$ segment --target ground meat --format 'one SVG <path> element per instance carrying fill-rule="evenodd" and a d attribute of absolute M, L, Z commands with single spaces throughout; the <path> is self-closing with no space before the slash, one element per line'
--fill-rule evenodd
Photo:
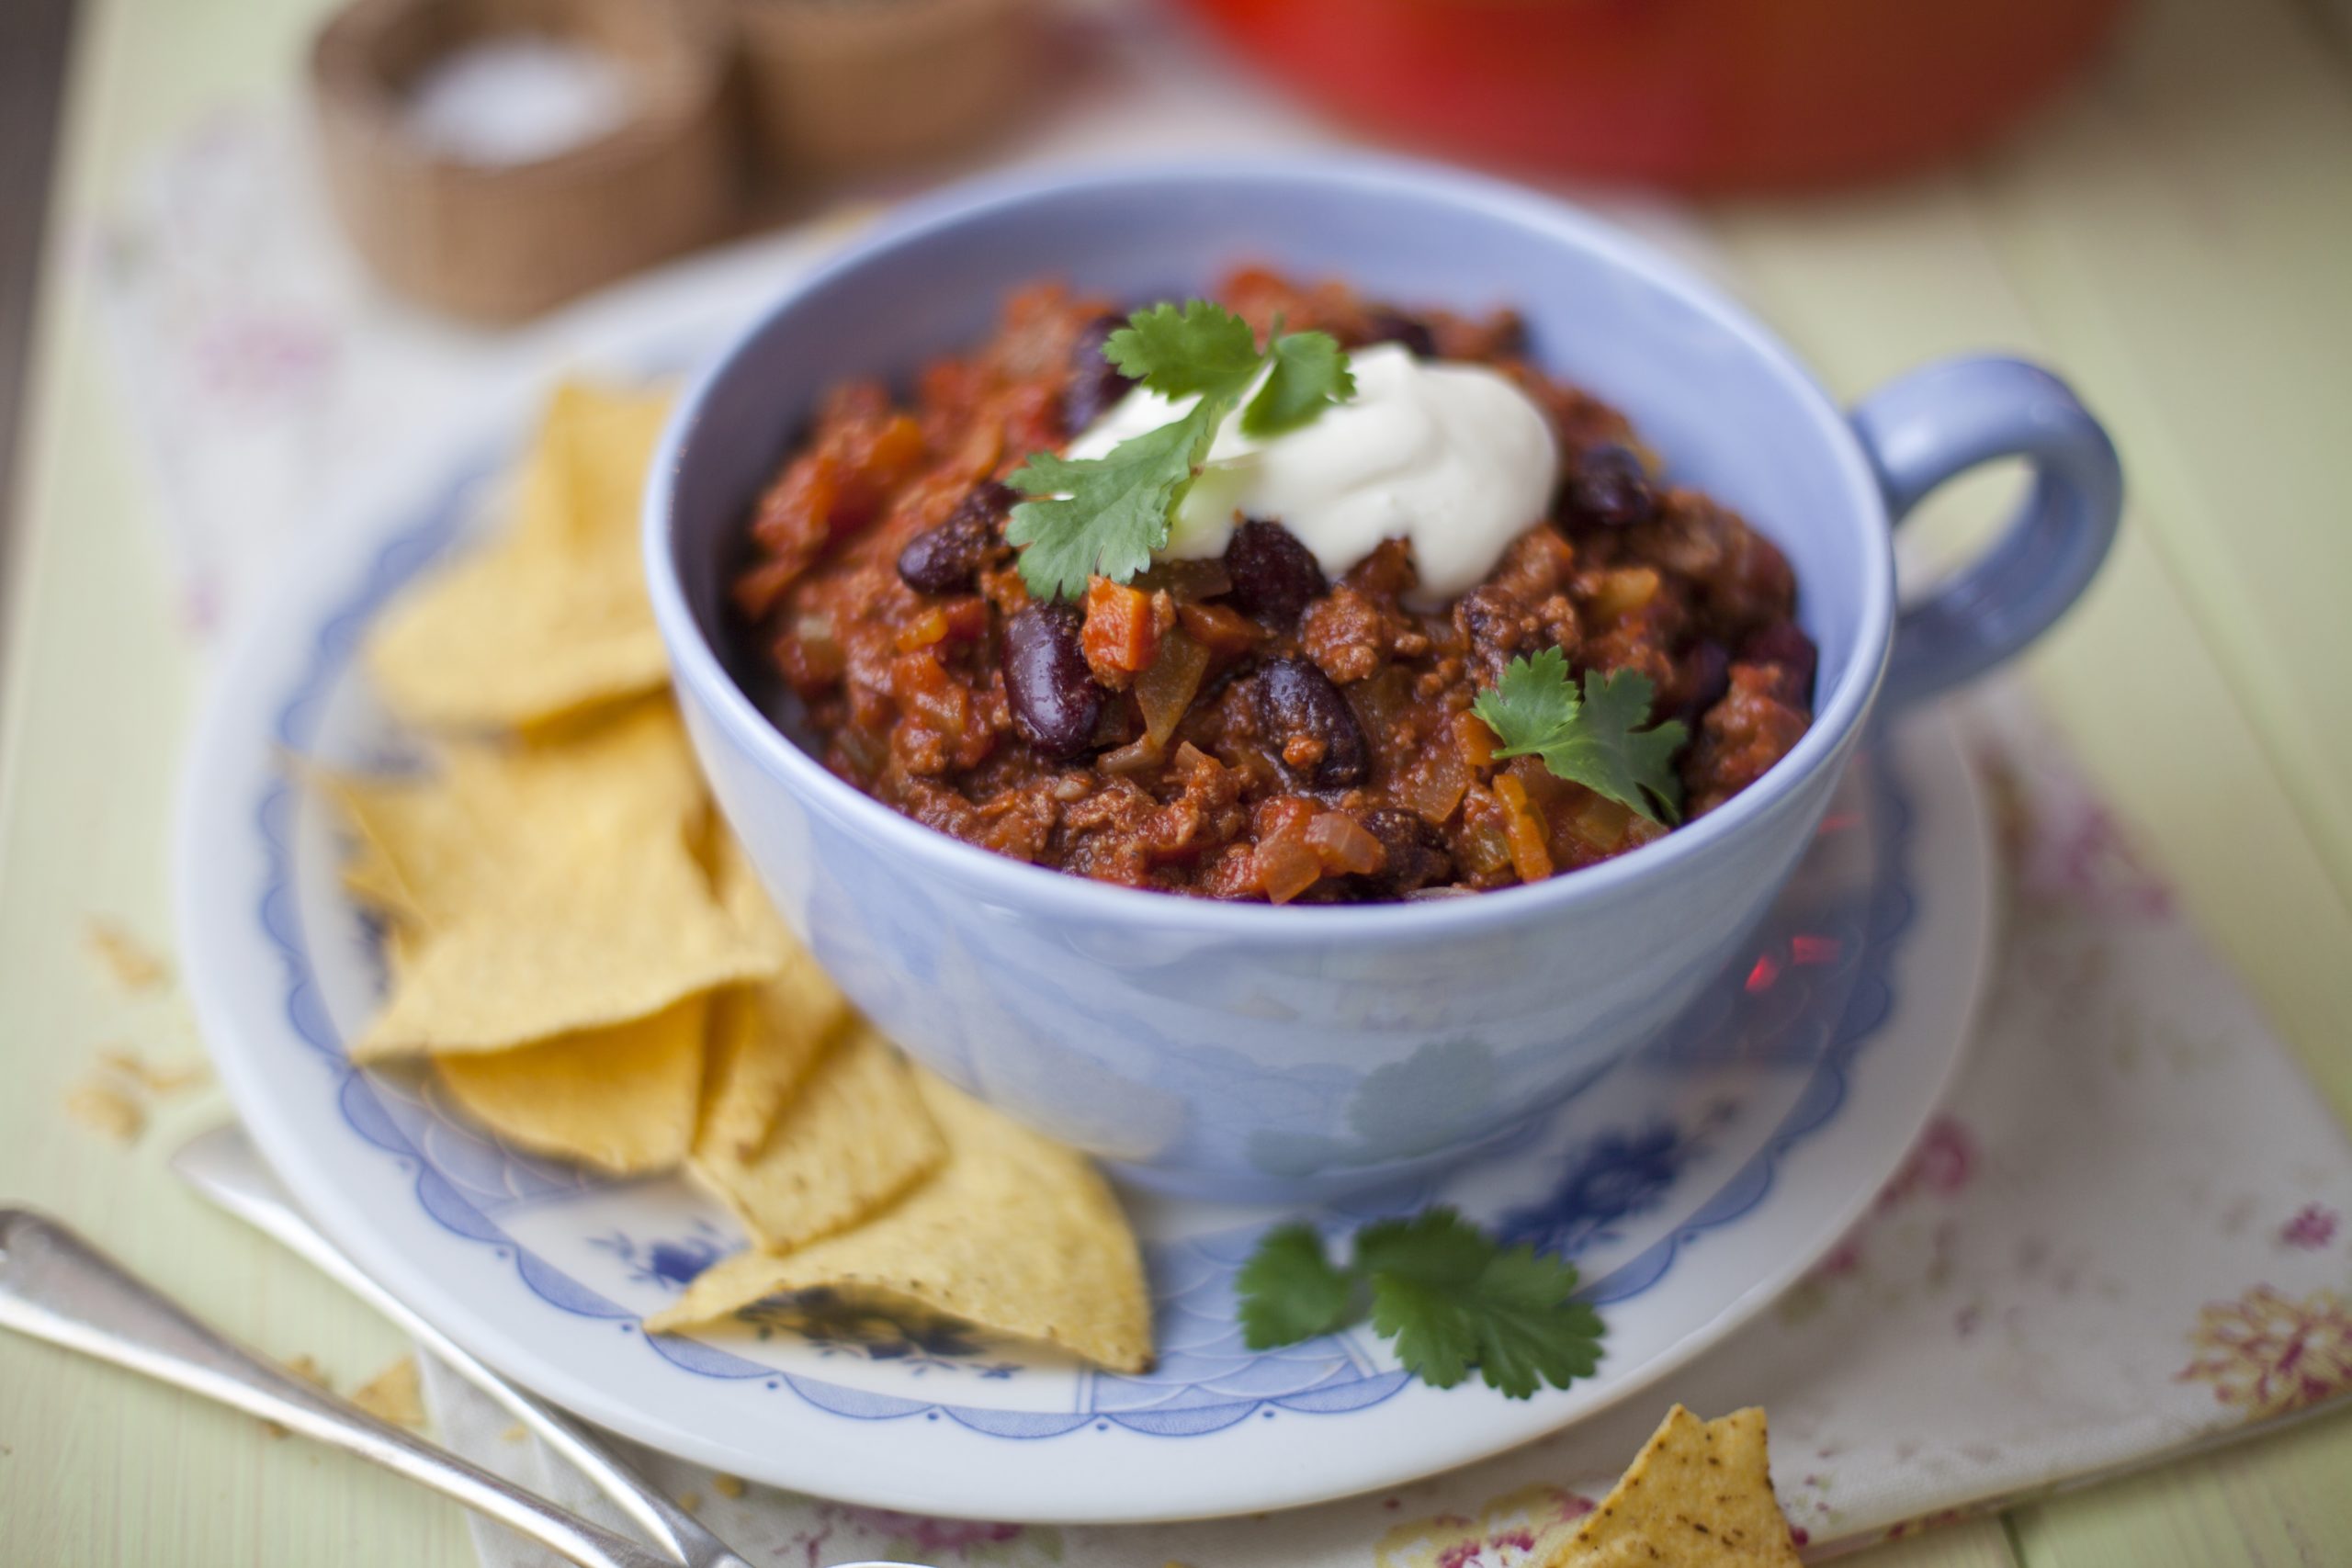
<path fill-rule="evenodd" d="M 1057 448 L 1122 389 L 1097 361 L 1114 302 L 1046 284 L 1017 294 L 988 344 L 922 367 L 904 405 L 876 383 L 847 384 L 830 396 L 756 507 L 733 597 L 743 634 L 799 699 L 831 771 L 927 826 L 1000 853 L 1121 885 L 1221 898 L 1349 903 L 1509 885 L 1589 865 L 1657 838 L 1665 828 L 1522 757 L 1499 765 L 1471 701 L 1516 658 L 1560 649 L 1573 671 L 1637 670 L 1654 682 L 1653 716 L 1681 719 L 1692 737 L 1677 760 L 1690 816 L 1725 802 L 1782 758 L 1809 725 L 1816 653 L 1794 621 L 1796 583 L 1780 550 L 1704 494 L 1659 482 L 1655 460 L 1617 411 L 1527 364 L 1521 322 L 1507 311 L 1476 319 L 1365 299 L 1338 282 L 1304 284 L 1250 268 L 1228 277 L 1218 297 L 1263 333 L 1272 322 L 1495 366 L 1549 415 L 1566 464 L 1555 515 L 1534 519 L 1486 581 L 1434 614 L 1408 604 L 1417 581 L 1409 548 L 1393 539 L 1331 582 L 1274 518 L 1249 520 L 1225 559 L 1163 563 L 1130 585 L 1097 582 L 1075 605 L 1034 604 L 1001 537 L 1009 477 L 1033 451 Z"/>
<path fill-rule="evenodd" d="M 1808 711 L 1787 701 L 1787 672 L 1779 665 L 1736 663 L 1730 666 L 1727 694 L 1705 713 L 1695 741 L 1684 759 L 1683 776 L 1692 815 L 1713 809 L 1750 784 L 1792 748 L 1810 725 Z"/>

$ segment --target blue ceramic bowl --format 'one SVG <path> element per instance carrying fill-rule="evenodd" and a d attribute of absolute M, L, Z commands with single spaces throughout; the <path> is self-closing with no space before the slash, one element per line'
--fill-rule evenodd
<path fill-rule="evenodd" d="M 647 571 L 687 722 L 718 802 L 786 917 L 859 1007 L 919 1060 L 1012 1115 L 1158 1188 L 1220 1199 L 1296 1201 L 1396 1178 L 1495 1144 L 1671 1021 L 1758 920 L 1810 839 L 1856 739 L 1882 701 L 1912 702 L 2011 655 L 2057 617 L 2091 579 L 2117 525 L 2121 487 L 2114 452 L 2097 423 L 2054 377 L 2009 359 L 1951 361 L 1910 375 L 1847 413 L 1760 325 L 1682 269 L 1587 216 L 1523 190 L 1418 164 L 1323 156 L 1136 167 L 978 183 L 907 209 L 790 289 L 696 384 L 673 423 L 646 499 Z M 1544 367 L 1622 407 L 1678 479 L 1712 491 L 1775 539 L 1795 566 L 1804 626 L 1822 649 L 1815 726 L 1789 756 L 1731 804 L 1627 856 L 1532 886 L 1412 905 L 1287 908 L 1219 904 L 1106 886 L 996 856 L 914 823 L 831 776 L 745 696 L 722 657 L 724 583 L 753 502 L 826 388 L 844 377 L 896 375 L 986 334 L 1008 289 L 1045 274 L 1122 299 L 1182 296 L 1242 261 L 1348 280 L 1375 297 L 1468 309 L 1517 307 Z M 1897 611 L 1890 527 L 1925 491 L 1963 468 L 2003 455 L 2027 457 L 2037 479 L 2020 516 L 1989 554 L 1922 606 Z"/>

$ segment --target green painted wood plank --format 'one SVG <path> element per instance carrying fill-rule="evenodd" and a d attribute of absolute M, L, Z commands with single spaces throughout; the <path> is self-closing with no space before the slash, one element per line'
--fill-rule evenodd
<path fill-rule="evenodd" d="M 2340 957 L 2352 950 L 2352 914 L 2319 862 L 2286 792 L 2154 546 L 2154 517 L 2184 506 L 2182 500 L 2136 467 L 2125 532 L 2101 579 L 2077 610 L 2026 662 L 2027 673 L 2086 768 L 2182 888 L 2185 906 L 2350 1120 L 2352 1116 L 2352 980 Z M 2034 355 L 2085 383 L 2102 373 L 2053 352 L 1978 220 L 1978 200 L 1965 181 L 1947 178 L 1890 195 L 1774 209 L 1732 208 L 1716 215 L 1715 232 L 1751 296 L 1840 393 L 1851 397 L 1937 355 L 1988 350 Z M 1995 496 L 1982 487 L 1934 509 L 1918 525 L 1940 542 L 1983 530 Z M 2154 438 L 2132 422 L 2136 406 L 2103 407 L 2129 458 Z"/>
<path fill-rule="evenodd" d="M 1860 1568 L 2014 1568 L 2018 1563 L 2001 1519 L 1987 1517 L 1938 1527 L 1900 1540 L 1883 1544 L 1837 1561 Z"/>
<path fill-rule="evenodd" d="M 2352 412 L 2352 98 L 2306 14 L 2279 0 L 2214 6 L 2197 0 L 2154 0 L 2108 72 L 2018 154 L 1999 160 L 1975 183 L 1983 221 L 2043 342 L 2132 436 L 2128 456 L 2138 482 L 2165 499 L 2142 517 L 2338 888 L 2352 897 L 2352 507 L 2344 484 L 2344 446 Z"/>
<path fill-rule="evenodd" d="M 2352 1561 L 2352 1414 L 2248 1441 L 2190 1464 L 2171 1466 L 2094 1490 L 2014 1510 L 2010 1521 L 2023 1561 L 2036 1568 L 2214 1568 L 2236 1562 L 2271 1568 L 2339 1568 Z"/>
<path fill-rule="evenodd" d="M 0 1194 L 56 1212 L 232 1335 L 275 1356 L 312 1355 L 348 1388 L 405 1348 L 396 1335 L 298 1260 L 178 1190 L 161 1164 L 174 1136 L 207 1121 L 202 1103 L 175 1107 L 128 1152 L 94 1138 L 64 1119 L 65 1092 L 101 1048 L 122 1044 L 161 1060 L 196 1052 L 195 1028 L 177 998 L 129 997 L 104 977 L 85 949 L 85 920 L 96 914 L 119 919 L 153 945 L 168 946 L 168 808 L 196 673 L 178 643 L 145 492 L 102 368 L 86 291 L 64 257 L 74 223 L 142 144 L 221 100 L 283 83 L 310 6 L 277 0 L 171 0 L 170 4 L 90 6 L 71 92 L 60 222 L 52 241 L 23 468 L 0 737 Z M 10 1336 L 0 1337 L 0 1558 L 27 1563 L 178 1565 L 338 1563 L 356 1568 L 471 1568 L 474 1560 L 457 1511 L 394 1477 L 172 1391 Z"/>

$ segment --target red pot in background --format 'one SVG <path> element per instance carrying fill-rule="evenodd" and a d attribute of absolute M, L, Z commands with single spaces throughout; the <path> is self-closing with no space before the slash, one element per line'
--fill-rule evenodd
<path fill-rule="evenodd" d="M 2106 37 L 2126 0 L 1188 0 L 1244 53 L 1324 106 L 1368 127 L 1474 158 L 1702 190 L 1815 186 L 1894 175 L 1962 151 L 1997 133 L 2067 77 Z"/>

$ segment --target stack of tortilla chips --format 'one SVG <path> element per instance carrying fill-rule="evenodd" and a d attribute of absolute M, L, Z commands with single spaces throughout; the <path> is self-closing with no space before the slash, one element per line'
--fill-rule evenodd
<path fill-rule="evenodd" d="M 1066 1348 L 1114 1370 L 1139 1371 L 1150 1362 L 1149 1314 L 1135 1243 L 1114 1198 L 1091 1165 L 918 1070 L 854 1013 L 768 903 L 745 856 L 716 818 L 666 689 L 667 670 L 638 567 L 638 499 L 666 412 L 666 398 L 573 383 L 556 391 L 514 491 L 514 515 L 502 537 L 410 592 L 381 622 L 366 650 L 374 682 L 398 717 L 435 739 L 430 769 L 401 776 L 315 773 L 355 831 L 346 886 L 386 923 L 390 987 L 382 1011 L 349 1050 L 363 1064 L 423 1055 L 466 1112 L 515 1145 L 628 1176 L 686 1168 L 735 1212 L 755 1245 L 707 1270 L 651 1329 L 698 1326 L 776 1293 L 822 1289 L 865 1305 L 915 1305 Z"/>

